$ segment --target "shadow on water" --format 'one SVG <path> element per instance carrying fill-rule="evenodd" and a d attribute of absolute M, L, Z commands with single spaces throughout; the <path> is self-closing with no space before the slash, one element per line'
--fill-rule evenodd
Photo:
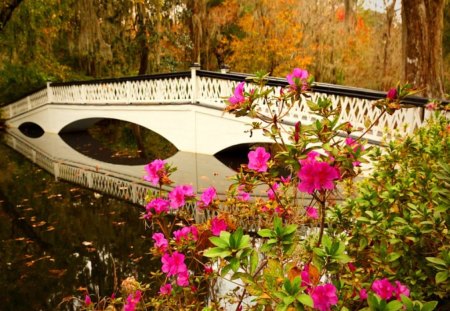
<path fill-rule="evenodd" d="M 155 261 L 147 254 L 151 245 L 150 232 L 144 230 L 144 224 L 139 218 L 140 211 L 138 207 L 64 182 L 55 182 L 53 176 L 38 168 L 19 154 L 0 143 L 0 225 L 0 304 L 2 310 L 77 310 L 80 305 L 78 299 L 82 299 L 87 291 L 95 301 L 97 296 L 102 297 L 117 293 L 121 281 L 129 276 L 135 276 L 144 281 L 148 281 L 149 274 L 159 266 L 159 262 Z"/>

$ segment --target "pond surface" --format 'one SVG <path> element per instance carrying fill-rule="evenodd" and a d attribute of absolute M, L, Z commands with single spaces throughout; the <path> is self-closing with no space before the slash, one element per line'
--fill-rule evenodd
<path fill-rule="evenodd" d="M 94 298 L 108 296 L 117 292 L 121 281 L 130 275 L 147 282 L 150 272 L 159 268 L 159 262 L 146 255 L 151 245 L 151 232 L 145 229 L 143 221 L 139 219 L 141 211 L 139 207 L 84 189 L 72 184 L 54 180 L 53 176 L 34 165 L 20 154 L 0 143 L 0 300 L 1 310 L 75 310 L 79 304 L 76 300 L 84 297 L 87 291 Z"/>

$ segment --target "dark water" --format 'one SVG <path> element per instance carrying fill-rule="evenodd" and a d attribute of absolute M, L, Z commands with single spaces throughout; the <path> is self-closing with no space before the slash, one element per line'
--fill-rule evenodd
<path fill-rule="evenodd" d="M 151 234 L 149 230 L 145 230 L 143 221 L 139 219 L 140 211 L 139 207 L 96 193 L 62 181 L 55 182 L 53 176 L 35 166 L 20 154 L 0 142 L 0 310 L 68 310 L 77 309 L 77 299 L 83 298 L 87 290 L 95 302 L 96 296 L 103 297 L 118 291 L 121 281 L 130 275 L 147 282 L 150 272 L 158 268 L 159 263 L 146 254 L 151 246 Z"/>

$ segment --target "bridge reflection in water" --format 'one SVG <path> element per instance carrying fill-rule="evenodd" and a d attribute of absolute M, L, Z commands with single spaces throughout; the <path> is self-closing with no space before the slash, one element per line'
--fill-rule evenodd
<path fill-rule="evenodd" d="M 159 190 L 142 179 L 145 174 L 144 165 L 127 165 L 113 164 L 93 159 L 80 153 L 67 144 L 58 134 L 46 133 L 37 138 L 31 138 L 21 133 L 19 129 L 10 128 L 5 134 L 5 140 L 6 144 L 55 176 L 55 178 L 75 183 L 90 189 L 100 192 L 141 205 L 145 205 L 145 198 L 149 190 L 154 193 Z M 165 161 L 178 169 L 171 177 L 175 184 L 191 184 L 198 193 L 211 186 L 216 188 L 219 196 L 223 196 L 230 185 L 229 177 L 236 173 L 213 156 L 180 151 Z M 194 214 L 196 210 L 194 206 L 188 206 Z M 163 190 L 170 190 L 169 186 Z"/>

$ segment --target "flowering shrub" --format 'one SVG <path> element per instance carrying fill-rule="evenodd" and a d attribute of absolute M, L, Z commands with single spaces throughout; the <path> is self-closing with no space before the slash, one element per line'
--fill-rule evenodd
<path fill-rule="evenodd" d="M 287 78 L 288 86 L 279 90 L 268 87 L 264 76 L 256 76 L 252 83 L 242 82 L 237 85 L 226 109 L 237 116 L 248 116 L 262 121 L 252 123 L 253 131 L 259 130 L 274 141 L 273 153 L 260 146 L 249 152 L 247 164 L 243 164 L 234 177 L 226 197 L 219 198 L 214 187 L 206 188 L 198 199 L 191 185 L 173 185 L 169 174 L 174 170 L 162 160 L 156 160 L 146 166 L 147 180 L 161 189 L 157 195 L 149 194 L 144 217 L 154 229 L 152 254 L 161 260 L 161 272 L 154 274 L 160 288 L 156 297 L 146 297 L 146 286 L 138 286 L 125 301 L 129 311 L 140 307 L 171 310 L 175 309 L 214 310 L 218 309 L 293 310 L 434 310 L 436 302 L 423 303 L 414 299 L 431 298 L 423 294 L 418 282 L 425 280 L 420 273 L 413 277 L 422 268 L 436 276 L 435 290 L 439 289 L 442 297 L 448 294 L 448 240 L 442 240 L 442 235 L 448 236 L 448 213 L 443 204 L 448 202 L 447 192 L 437 187 L 438 177 L 425 196 L 434 197 L 424 203 L 418 198 L 408 202 L 402 200 L 412 192 L 421 192 L 429 173 L 417 176 L 420 184 L 414 184 L 414 176 L 402 177 L 409 182 L 403 185 L 395 184 L 396 165 L 403 165 L 405 155 L 391 145 L 388 149 L 392 156 L 386 160 L 376 151 L 377 162 L 390 169 L 377 173 L 360 188 L 362 199 L 356 198 L 342 204 L 336 204 L 340 190 L 352 184 L 372 148 L 365 148 L 364 133 L 371 129 L 356 129 L 348 122 L 340 122 L 340 107 L 335 107 L 324 97 L 313 103 L 308 95 L 311 80 L 307 71 L 296 68 Z M 373 105 L 380 110 L 380 116 L 400 109 L 402 100 L 409 90 L 408 86 L 391 90 L 385 99 Z M 318 118 L 311 124 L 284 125 L 280 120 L 298 105 L 306 105 Z M 195 223 L 188 206 L 193 206 L 199 215 L 214 215 L 204 223 Z M 432 246 L 422 245 L 414 252 L 408 252 L 417 241 L 432 242 Z M 424 257 L 418 250 L 427 248 L 435 250 Z M 407 256 L 420 256 L 422 266 L 412 262 L 418 258 L 401 258 Z M 233 287 L 224 292 L 223 280 L 228 280 Z M 267 106 L 268 114 L 264 114 L 257 108 L 261 105 Z M 163 186 L 172 186 L 170 193 L 162 191 Z M 406 210 L 412 203 L 415 213 Z M 448 161 L 440 165 L 448 171 Z M 267 196 L 256 196 L 263 189 Z M 436 158 L 442 151 L 432 150 Z M 422 240 L 431 232 L 430 240 Z M 448 129 L 445 142 L 448 148 Z"/>

